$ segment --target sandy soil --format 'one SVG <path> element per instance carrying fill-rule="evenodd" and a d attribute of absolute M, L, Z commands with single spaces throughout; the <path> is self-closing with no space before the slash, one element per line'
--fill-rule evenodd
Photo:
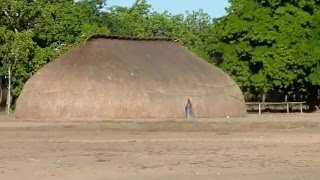
<path fill-rule="evenodd" d="M 179 120 L 167 120 L 163 121 L 155 120 L 151 122 L 141 121 L 129 121 L 65 122 L 31 122 L 17 121 L 12 117 L 0 116 L 0 179 L 10 179 L 73 180 L 132 179 L 144 179 L 148 180 L 157 179 L 208 179 L 267 180 L 271 179 L 292 180 L 320 180 L 320 115 L 292 115 L 290 116 L 253 116 L 245 118 L 200 119 L 191 121 Z"/>

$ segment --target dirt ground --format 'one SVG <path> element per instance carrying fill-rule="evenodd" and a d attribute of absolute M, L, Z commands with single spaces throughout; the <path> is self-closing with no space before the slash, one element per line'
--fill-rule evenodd
<path fill-rule="evenodd" d="M 17 121 L 12 117 L 0 116 L 0 179 L 7 180 L 19 179 L 46 180 L 93 180 L 116 179 L 122 180 L 133 179 L 143 179 L 147 180 L 160 179 L 184 180 L 191 179 L 197 179 L 256 180 L 268 180 L 272 179 L 287 180 L 320 180 L 320 115 L 315 115 L 277 115 L 251 116 L 244 118 L 225 118 L 213 119 L 177 120 L 169 119 L 165 120 L 135 121 L 124 120 L 87 122 L 83 121 L 65 122 L 45 122 Z"/>

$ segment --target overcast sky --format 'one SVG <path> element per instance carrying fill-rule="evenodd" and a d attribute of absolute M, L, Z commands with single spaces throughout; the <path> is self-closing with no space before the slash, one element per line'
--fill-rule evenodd
<path fill-rule="evenodd" d="M 184 13 L 187 11 L 191 11 L 195 10 L 202 9 L 213 17 L 219 17 L 225 15 L 225 8 L 229 6 L 228 0 L 148 0 L 148 2 L 152 5 L 153 9 L 159 12 L 168 11 L 171 13 L 175 14 Z M 134 0 L 108 0 L 108 6 L 116 5 L 125 6 L 130 6 L 136 1 Z"/>

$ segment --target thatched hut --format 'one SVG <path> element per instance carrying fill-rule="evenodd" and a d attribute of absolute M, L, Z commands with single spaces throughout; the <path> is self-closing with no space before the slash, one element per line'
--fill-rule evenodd
<path fill-rule="evenodd" d="M 32 77 L 26 84 L 17 102 L 16 111 L 16 116 L 21 119 L 68 120 L 92 120 L 115 119 L 162 118 L 182 118 L 186 116 L 186 105 L 189 98 L 196 118 L 204 118 L 230 116 L 246 116 L 246 110 L 242 92 L 235 82 L 225 73 L 216 67 L 204 61 L 178 43 L 162 38 L 152 39 L 127 38 L 108 36 L 92 36 L 84 44 L 72 49 L 57 59 L 45 66 Z"/>

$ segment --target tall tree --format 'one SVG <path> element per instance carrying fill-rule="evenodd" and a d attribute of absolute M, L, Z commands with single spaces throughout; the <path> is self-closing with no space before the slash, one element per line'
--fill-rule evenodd
<path fill-rule="evenodd" d="M 319 71 L 320 55 L 315 48 L 320 42 L 318 30 L 319 18 L 320 2 L 316 0 L 305 1 L 295 0 L 284 0 L 280 1 L 268 0 L 230 0 L 231 6 L 228 10 L 228 15 L 221 18 L 216 19 L 211 32 L 211 38 L 207 41 L 208 45 L 207 49 L 211 57 L 215 62 L 232 76 L 240 85 L 246 95 L 271 93 L 275 91 L 279 93 L 302 92 L 307 91 L 311 96 L 313 91 L 318 91 L 320 83 Z"/>
<path fill-rule="evenodd" d="M 11 67 L 12 73 L 12 84 L 14 97 L 17 97 L 21 91 L 24 84 L 30 76 L 45 64 L 53 59 L 76 44 L 82 42 L 89 35 L 94 32 L 109 33 L 108 28 L 100 26 L 98 22 L 101 8 L 105 1 L 101 0 L 86 0 L 75 2 L 72 0 L 28 0 L 24 1 L 10 0 L 2 0 L 0 3 L 0 46 L 0 70 L 2 77 L 7 75 L 7 69 Z M 6 80 L 1 82 L 5 84 Z"/>

